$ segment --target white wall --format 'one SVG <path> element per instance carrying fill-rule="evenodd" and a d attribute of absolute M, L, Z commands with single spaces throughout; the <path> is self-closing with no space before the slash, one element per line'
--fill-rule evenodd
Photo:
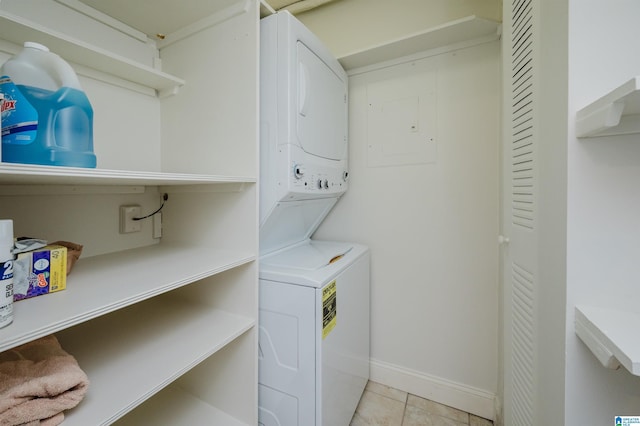
<path fill-rule="evenodd" d="M 544 424 L 612 424 L 613 415 L 640 413 L 640 380 L 624 370 L 605 370 L 574 333 L 574 306 L 588 304 L 625 307 L 637 306 L 640 297 L 634 277 L 638 256 L 640 196 L 636 186 L 640 178 L 640 145 L 632 135 L 578 141 L 573 132 L 575 111 L 640 72 L 640 57 L 637 53 L 640 34 L 636 21 L 640 13 L 640 4 L 633 0 L 567 0 L 562 2 L 541 0 L 542 36 L 541 151 L 541 263 L 539 367 L 539 420 Z M 409 242 L 415 247 L 419 238 L 431 237 L 423 247 L 424 254 L 431 254 L 433 234 L 426 235 L 424 228 L 432 225 L 433 211 L 426 211 L 428 193 L 437 174 L 433 169 L 444 168 L 442 137 L 438 141 L 438 161 L 437 165 L 376 170 L 366 168 L 362 152 L 366 139 L 355 126 L 351 138 L 352 188 L 318 232 L 318 237 L 350 239 L 371 244 L 373 251 L 373 354 L 375 358 L 423 373 L 472 384 L 472 377 L 461 377 L 464 370 L 448 371 L 458 360 L 463 322 L 450 313 L 446 321 L 429 309 L 438 301 L 445 303 L 455 298 L 456 285 L 432 285 L 446 265 L 433 265 L 428 257 L 416 257 L 395 270 L 388 261 Z M 364 17 L 352 24 L 356 6 L 365 0 L 336 2 L 344 16 L 330 16 L 334 9 L 327 7 L 300 16 L 339 56 L 418 30 L 427 19 L 444 19 L 441 8 L 432 14 L 425 11 L 438 2 L 427 2 L 385 11 L 380 1 L 370 2 L 359 13 Z M 388 188 L 387 182 L 404 182 L 415 179 L 411 194 L 384 194 L 379 188 Z M 419 208 L 410 215 L 406 210 L 398 222 L 388 223 L 379 218 L 402 209 Z M 450 339 L 439 341 L 434 321 L 450 332 Z M 438 234 L 443 248 L 460 236 Z M 403 10 L 413 16 L 384 20 L 379 15 L 394 17 Z M 352 101 L 358 99 L 358 83 L 354 80 Z M 411 228 L 413 221 L 421 221 L 423 226 Z M 408 229 L 424 232 L 414 237 Z M 446 353 L 452 356 L 445 361 L 439 358 Z M 395 347 L 407 349 L 403 355 Z M 414 13 L 424 7 L 425 14 Z M 426 274 L 423 265 L 430 267 Z"/>
<path fill-rule="evenodd" d="M 496 42 L 431 57 L 415 62 L 352 76 L 350 80 L 350 187 L 313 238 L 354 241 L 369 245 L 372 251 L 372 280 L 371 321 L 372 379 L 493 419 L 498 377 L 498 250 L 497 245 L 499 205 L 500 45 Z M 296 16 L 306 25 L 339 57 L 472 15 L 497 20 L 501 18 L 501 1 L 400 0 L 392 3 L 379 0 L 342 0 Z M 435 101 L 435 152 L 427 151 L 430 163 L 376 167 L 366 158 L 370 153 L 369 142 L 381 139 L 368 137 L 368 92 L 379 89 L 379 82 L 395 85 L 399 99 L 410 80 L 418 81 L 433 71 L 436 76 Z M 386 147 L 392 149 L 405 141 L 398 138 Z"/>
<path fill-rule="evenodd" d="M 314 237 L 321 239 L 351 240 L 369 245 L 372 251 L 371 354 L 373 359 L 372 378 L 472 411 L 493 417 L 493 397 L 497 390 L 498 358 L 498 263 L 497 254 L 499 147 L 500 56 L 499 41 L 355 76 L 350 79 L 350 189 L 333 210 Z M 436 123 L 420 122 L 420 128 L 433 126 L 436 152 L 429 154 L 430 163 L 374 167 L 368 157 L 373 135 L 368 134 L 368 112 L 372 89 L 384 83 L 394 86 L 402 97 L 403 85 L 433 72 L 436 79 L 435 91 Z M 449 387 L 461 387 L 462 393 L 475 394 L 469 401 L 434 391 L 434 383 L 442 381 Z M 484 400 L 480 409 L 476 405 L 475 396 Z"/>
<path fill-rule="evenodd" d="M 588 305 L 637 310 L 640 298 L 637 276 L 637 267 L 640 256 L 640 223 L 637 218 L 640 207 L 640 146 L 637 135 L 577 140 L 574 135 L 575 112 L 632 77 L 640 74 L 640 28 L 637 23 L 640 12 L 640 3 L 633 0 L 572 0 L 570 4 L 569 39 L 569 133 L 567 298 L 566 425 L 595 424 L 613 424 L 614 415 L 640 415 L 640 378 L 631 375 L 623 368 L 616 371 L 606 370 L 574 334 L 574 306 Z"/>

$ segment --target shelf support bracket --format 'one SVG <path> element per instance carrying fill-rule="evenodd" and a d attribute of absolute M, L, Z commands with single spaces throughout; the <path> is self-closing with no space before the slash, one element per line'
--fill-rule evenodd
<path fill-rule="evenodd" d="M 614 102 L 596 110 L 584 117 L 580 117 L 577 123 L 577 133 L 578 137 L 589 137 L 601 133 L 603 128 L 609 128 L 619 125 L 625 106 L 625 102 Z"/>
<path fill-rule="evenodd" d="M 178 94 L 180 90 L 180 86 L 177 85 L 175 86 L 163 89 L 157 90 L 157 94 L 158 98 L 162 99 L 177 95 Z"/>

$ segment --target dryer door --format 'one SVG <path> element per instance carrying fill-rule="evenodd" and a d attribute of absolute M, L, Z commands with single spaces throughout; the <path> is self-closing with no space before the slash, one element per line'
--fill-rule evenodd
<path fill-rule="evenodd" d="M 296 117 L 298 141 L 303 150 L 310 154 L 333 160 L 341 160 L 346 158 L 347 152 L 347 82 L 342 79 L 302 42 L 297 41 L 297 56 L 298 60 L 297 73 L 298 93 Z"/>

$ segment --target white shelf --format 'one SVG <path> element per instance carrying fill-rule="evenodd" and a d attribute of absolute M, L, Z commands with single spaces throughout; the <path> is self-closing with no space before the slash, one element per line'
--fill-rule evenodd
<path fill-rule="evenodd" d="M 426 50 L 447 46 L 484 37 L 493 37 L 497 39 L 499 35 L 499 23 L 494 21 L 481 18 L 472 15 L 451 22 L 386 43 L 378 45 L 342 56 L 338 60 L 346 70 L 358 68 L 406 56 Z"/>
<path fill-rule="evenodd" d="M 152 297 L 255 260 L 255 254 L 232 251 L 211 250 L 204 247 L 187 247 L 165 244 L 159 244 L 154 246 L 123 251 L 79 260 L 68 277 L 66 290 L 20 301 L 14 304 L 14 323 L 0 330 L 0 352 L 35 339 L 70 327 Z"/>
<path fill-rule="evenodd" d="M 581 306 L 575 308 L 575 331 L 578 336 L 587 346 L 601 363 L 607 368 L 616 369 L 621 365 L 634 375 L 640 375 L 640 340 L 637 336 L 640 332 L 640 312 L 621 311 L 616 309 L 611 309 Z"/>
<path fill-rule="evenodd" d="M 640 77 L 635 77 L 578 111 L 576 117 L 576 131 L 577 137 L 592 137 L 618 135 L 640 133 Z"/>
<path fill-rule="evenodd" d="M 255 325 L 254 319 L 216 310 L 208 306 L 181 302 L 178 298 L 160 297 L 70 329 L 58 336 L 63 349 L 74 356 L 90 381 L 90 388 L 83 401 L 74 409 L 66 413 L 65 426 L 109 425 L 154 395 L 183 374 L 222 348 Z M 175 401 L 171 401 L 166 409 L 179 409 Z M 146 424 L 159 424 L 154 422 L 142 422 Z M 174 424 L 196 424 L 187 422 Z"/>
<path fill-rule="evenodd" d="M 52 185 L 56 184 L 65 185 L 186 185 L 216 184 L 225 183 L 256 183 L 256 177 L 188 174 L 100 169 L 65 167 L 32 165 L 9 163 L 0 163 L 0 184 L 43 184 Z"/>
<path fill-rule="evenodd" d="M 59 32 L 55 31 L 16 15 L 0 10 L 0 38 L 22 46 L 25 41 L 34 41 L 45 45 L 53 51 L 59 53 L 65 60 L 95 69 L 135 83 L 156 89 L 160 95 L 174 93 L 177 89 L 185 84 L 184 80 L 121 56 L 114 53 Z"/>
<path fill-rule="evenodd" d="M 144 424 L 159 425 L 213 425 L 236 426 L 249 426 L 186 392 L 176 385 L 171 385 L 130 413 L 115 424 L 118 426 L 138 426 Z"/>

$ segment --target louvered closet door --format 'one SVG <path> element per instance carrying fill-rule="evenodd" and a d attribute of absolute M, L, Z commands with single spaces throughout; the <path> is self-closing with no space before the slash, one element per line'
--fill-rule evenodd
<path fill-rule="evenodd" d="M 506 0 L 504 4 L 505 33 L 503 39 L 504 122 L 503 207 L 503 231 L 510 241 L 503 248 L 504 318 L 504 425 L 509 426 L 530 426 L 536 424 L 536 358 L 537 249 L 537 174 L 536 149 L 538 142 L 536 92 L 537 77 L 536 36 L 537 0 Z"/>

